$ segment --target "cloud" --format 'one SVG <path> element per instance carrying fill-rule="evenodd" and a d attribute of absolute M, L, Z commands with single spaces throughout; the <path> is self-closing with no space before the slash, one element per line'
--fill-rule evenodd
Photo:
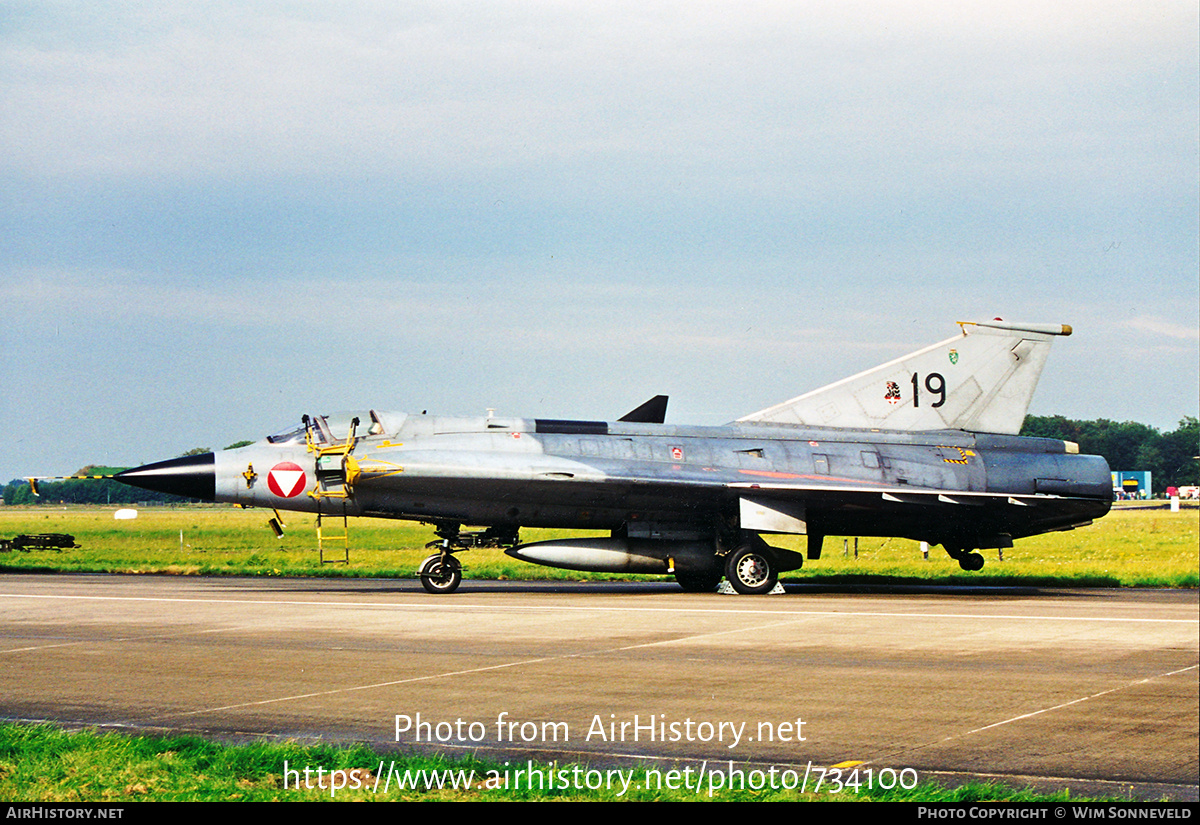
<path fill-rule="evenodd" d="M 1151 335 L 1192 342 L 1200 341 L 1200 327 L 1183 325 L 1152 316 L 1137 316 L 1123 323 L 1122 327 Z"/>
<path fill-rule="evenodd" d="M 1188 42 L 1175 6 L 1107 3 L 960 5 L 944 3 L 751 4 L 734 15 L 722 4 L 584 6 L 547 2 L 526 8 L 441 4 L 248 7 L 215 2 L 200 11 L 170 4 L 114 5 L 111 17 L 28 13 L 25 25 L 4 39 L 0 72 L 8 114 L 1 135 L 9 166 L 48 175 L 300 175 L 509 176 L 551 166 L 585 180 L 584 164 L 610 163 L 607 174 L 629 186 L 647 175 L 658 185 L 668 176 L 790 198 L 840 179 L 842 191 L 863 191 L 883 181 L 898 186 L 897 163 L 924 169 L 926 177 L 981 178 L 998 161 L 1020 175 L 1054 173 L 1089 144 L 1104 153 L 1102 135 L 1140 123 L 1145 93 L 1185 100 L 1196 84 L 1179 87 L 1166 58 Z"/>

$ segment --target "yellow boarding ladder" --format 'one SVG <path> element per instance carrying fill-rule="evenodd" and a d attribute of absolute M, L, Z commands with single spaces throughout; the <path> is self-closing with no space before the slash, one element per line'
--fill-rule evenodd
<path fill-rule="evenodd" d="M 361 473 L 357 462 L 351 454 L 355 443 L 355 431 L 360 419 L 354 418 L 351 423 L 348 438 L 342 443 L 326 442 L 325 446 L 318 445 L 313 438 L 313 427 L 306 416 L 306 442 L 308 451 L 316 455 L 316 484 L 308 495 L 318 502 L 316 529 L 321 563 L 349 563 L 348 520 L 345 510 L 345 500 L 352 496 L 352 486 Z M 324 530 L 321 503 L 325 499 L 340 499 L 343 503 L 341 516 L 342 524 L 341 533 L 329 534 Z M 336 545 L 340 543 L 341 557 L 326 558 L 326 542 Z M 339 484 L 341 489 L 334 489 Z"/>

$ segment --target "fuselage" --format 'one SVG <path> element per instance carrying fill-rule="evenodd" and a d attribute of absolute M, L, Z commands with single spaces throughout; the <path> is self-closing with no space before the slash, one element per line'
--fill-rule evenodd
<path fill-rule="evenodd" d="M 743 497 L 804 504 L 806 531 L 832 535 L 896 535 L 938 543 L 951 538 L 965 545 L 985 546 L 996 537 L 1018 538 L 1086 523 L 1107 513 L 1111 500 L 1111 476 L 1102 457 L 1075 455 L 1064 441 L 946 430 L 916 433 L 755 424 L 691 427 L 636 423 L 504 418 L 465 418 L 371 412 L 371 431 L 351 439 L 332 417 L 307 440 L 301 431 L 212 455 L 212 500 L 287 510 L 492 526 L 606 529 L 644 537 L 699 536 L 737 518 Z M 136 469 L 122 479 L 137 484 Z"/>

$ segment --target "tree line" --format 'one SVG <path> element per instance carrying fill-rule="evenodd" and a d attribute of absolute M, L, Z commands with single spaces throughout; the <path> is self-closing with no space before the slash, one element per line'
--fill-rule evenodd
<path fill-rule="evenodd" d="M 3 487 L 3 500 L 5 505 L 56 504 L 98 504 L 131 505 L 146 503 L 161 504 L 176 504 L 193 502 L 197 500 L 129 486 L 111 479 L 93 479 L 89 478 L 37 483 L 39 495 L 35 497 L 27 479 L 14 479 Z M 110 475 L 131 468 L 88 465 L 72 474 L 79 476 Z M 209 447 L 198 447 L 182 453 L 180 457 L 213 452 Z M 232 449 L 254 443 L 247 440 L 228 445 L 225 449 Z"/>
<path fill-rule="evenodd" d="M 94 504 L 133 505 L 145 502 L 158 504 L 185 503 L 193 500 L 158 492 L 131 487 L 111 479 L 75 479 L 53 482 L 37 482 L 39 496 L 34 495 L 27 480 L 15 479 L 4 486 L 3 497 L 5 505 L 56 504 Z M 110 475 L 127 468 L 90 465 L 77 471 L 74 475 Z"/>
<path fill-rule="evenodd" d="M 1200 463 L 1195 458 L 1200 455 L 1200 420 L 1191 416 L 1182 418 L 1177 429 L 1164 433 L 1153 427 L 1135 422 L 1116 422 L 1105 419 L 1091 420 L 1074 420 L 1059 416 L 1027 416 L 1019 435 L 1052 438 L 1078 443 L 1080 453 L 1103 456 L 1113 471 L 1151 471 L 1152 493 L 1161 494 L 1170 486 L 1200 485 Z"/>

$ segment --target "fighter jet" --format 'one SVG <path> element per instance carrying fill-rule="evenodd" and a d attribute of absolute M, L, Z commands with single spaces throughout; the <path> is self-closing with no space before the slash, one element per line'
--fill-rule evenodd
<path fill-rule="evenodd" d="M 686 591 L 713 591 L 724 577 L 741 594 L 763 594 L 775 589 L 779 574 L 821 557 L 823 538 L 828 535 L 903 537 L 939 545 L 967 571 L 983 567 L 982 548 L 1009 548 L 1019 538 L 1086 525 L 1110 511 L 1111 473 L 1102 457 L 1079 455 L 1077 444 L 1052 439 L 1017 437 L 1053 338 L 1072 334 L 1069 326 L 996 321 L 959 323 L 959 334 L 914 353 L 720 426 L 665 425 L 666 397 L 660 395 L 616 421 L 413 415 L 381 411 L 305 416 L 298 425 L 245 447 L 157 462 L 116 474 L 126 484 L 206 500 L 313 513 L 321 517 L 378 517 L 428 522 L 439 537 L 418 573 L 427 592 L 451 593 L 462 581 L 458 552 L 483 545 L 500 546 L 517 559 L 571 570 L 671 574 Z M 609 536 L 520 543 L 519 529 L 537 527 L 608 531 Z M 806 535 L 804 554 L 769 545 L 764 536 Z"/>

